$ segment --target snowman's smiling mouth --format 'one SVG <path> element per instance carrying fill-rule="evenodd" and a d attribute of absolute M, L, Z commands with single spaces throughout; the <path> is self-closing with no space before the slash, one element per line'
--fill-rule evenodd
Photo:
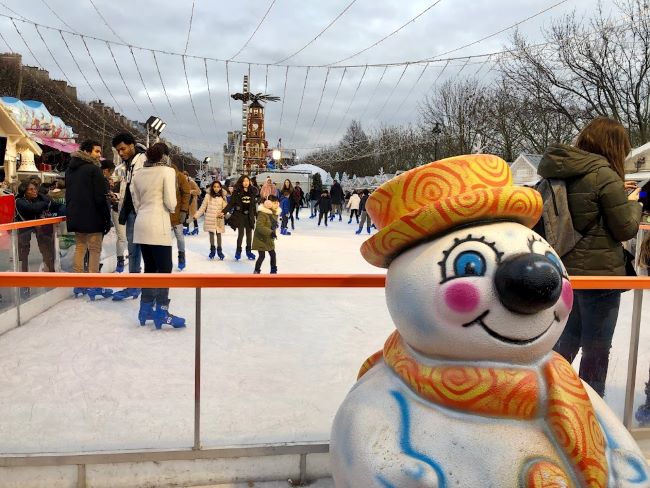
<path fill-rule="evenodd" d="M 554 314 L 554 318 L 550 325 L 540 334 L 530 339 L 516 339 L 503 336 L 491 329 L 485 324 L 484 320 L 491 311 L 487 310 L 470 322 L 463 324 L 463 327 L 469 327 L 476 324 L 480 325 L 490 336 L 502 342 L 518 345 L 526 345 L 535 341 L 545 335 L 555 322 L 559 322 L 560 319 L 556 311 Z"/>

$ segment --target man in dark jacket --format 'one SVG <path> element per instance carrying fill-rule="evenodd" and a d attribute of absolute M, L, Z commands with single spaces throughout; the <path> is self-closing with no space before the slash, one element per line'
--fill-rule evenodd
<path fill-rule="evenodd" d="M 330 190 L 330 194 L 332 207 L 332 213 L 330 217 L 330 221 L 334 219 L 338 212 L 339 220 L 340 222 L 342 219 L 342 207 L 344 200 L 344 192 L 339 182 L 335 180 Z"/>
<path fill-rule="evenodd" d="M 310 207 L 311 213 L 310 218 L 312 218 L 316 217 L 317 213 L 316 207 L 317 203 L 318 200 L 320 196 L 320 192 L 314 187 L 312 187 L 309 193 Z"/>
<path fill-rule="evenodd" d="M 74 272 L 81 273 L 84 269 L 84 257 L 88 249 L 89 255 L 89 272 L 98 273 L 103 237 L 111 228 L 111 217 L 107 197 L 109 192 L 108 185 L 99 166 L 101 157 L 101 147 L 98 142 L 90 140 L 82 143 L 79 151 L 73 153 L 66 174 L 66 191 L 67 225 L 68 230 L 75 233 L 76 245 L 73 268 Z"/>
<path fill-rule="evenodd" d="M 291 202 L 293 207 L 295 211 L 296 220 L 299 220 L 299 211 L 302 205 L 304 197 L 304 192 L 300 186 L 300 183 L 296 181 L 293 192 L 291 196 Z"/>

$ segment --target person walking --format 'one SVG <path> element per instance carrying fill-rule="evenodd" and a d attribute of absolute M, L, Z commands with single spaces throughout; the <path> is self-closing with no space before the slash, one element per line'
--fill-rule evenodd
<path fill-rule="evenodd" d="M 37 244 L 42 257 L 45 272 L 55 272 L 55 252 L 53 230 L 52 226 L 25 227 L 18 230 L 18 256 L 21 272 L 28 272 L 29 257 L 31 245 L 32 233 L 36 235 Z M 57 210 L 57 206 L 48 196 L 38 192 L 38 185 L 34 182 L 30 181 L 21 183 L 18 188 L 17 198 L 15 203 L 16 215 L 16 221 L 20 222 L 40 219 Z M 21 296 L 27 299 L 30 295 L 30 288 L 21 288 Z"/>
<path fill-rule="evenodd" d="M 304 192 L 300 186 L 300 183 L 296 180 L 293 192 L 291 195 L 292 203 L 295 210 L 295 216 L 296 220 L 299 220 L 299 212 L 303 202 L 304 198 Z"/>
<path fill-rule="evenodd" d="M 102 173 L 107 183 L 109 192 L 108 195 L 109 205 L 111 212 L 111 219 L 116 235 L 116 255 L 117 263 L 115 272 L 122 273 L 125 267 L 125 254 L 128 249 L 128 242 L 126 236 L 126 230 L 125 226 L 119 223 L 119 182 L 114 179 L 115 166 L 111 160 L 103 160 L 101 164 Z"/>
<path fill-rule="evenodd" d="M 325 226 L 328 226 L 328 215 L 332 210 L 332 206 L 331 199 L 329 195 L 327 189 L 326 191 L 324 188 L 318 201 L 319 216 L 318 217 L 318 225 L 319 227 L 324 216 Z"/>
<path fill-rule="evenodd" d="M 184 225 L 188 220 L 191 195 L 191 187 L 188 180 L 178 168 L 177 164 L 172 162 L 171 167 L 174 169 L 176 178 L 176 208 L 174 212 L 170 217 L 173 230 L 176 239 L 178 252 L 178 269 L 182 271 L 186 266 L 185 239 Z"/>
<path fill-rule="evenodd" d="M 176 172 L 170 165 L 169 150 L 165 143 L 156 143 L 146 151 L 146 161 L 143 168 L 134 175 L 130 189 L 135 211 L 137 215 L 134 231 L 134 241 L 140 245 L 146 273 L 172 273 L 172 253 L 171 222 L 170 215 L 176 211 Z M 156 329 L 161 329 L 163 325 L 170 325 L 175 328 L 185 328 L 185 319 L 169 314 L 169 288 L 144 288 L 142 293 L 138 317 L 141 325 L 145 325 L 148 320 L 153 320 Z"/>
<path fill-rule="evenodd" d="M 111 227 L 111 216 L 109 204 L 109 186 L 100 168 L 101 146 L 97 141 L 87 140 L 80 145 L 80 150 L 72 154 L 68 168 L 65 175 L 66 185 L 66 221 L 68 231 L 75 233 L 75 250 L 73 268 L 74 273 L 84 273 L 84 258 L 88 250 L 89 255 L 88 272 L 99 273 L 103 236 L 109 232 Z M 95 287 L 86 289 L 82 288 L 74 288 L 75 297 L 86 292 L 92 301 L 98 296 L 106 298 L 112 296 L 113 292 L 109 289 Z"/>
<path fill-rule="evenodd" d="M 277 197 L 271 195 L 261 204 L 258 207 L 257 219 L 253 241 L 253 249 L 259 251 L 259 256 L 255 264 L 254 274 L 260 274 L 262 265 L 265 258 L 265 253 L 268 252 L 270 256 L 270 274 L 277 274 L 277 258 L 275 250 L 276 230 L 278 226 L 278 217 L 280 213 L 279 204 Z"/>
<path fill-rule="evenodd" d="M 222 251 L 222 235 L 225 231 L 225 226 L 224 211 L 228 204 L 226 197 L 226 192 L 219 181 L 215 180 L 211 185 L 198 211 L 194 214 L 193 218 L 197 219 L 204 215 L 204 231 L 209 233 L 210 247 L 209 259 L 214 259 L 216 253 L 220 261 L 226 257 Z M 217 246 L 215 248 L 215 233 L 216 235 L 216 242 Z"/>
<path fill-rule="evenodd" d="M 621 243 L 636 236 L 641 218 L 642 208 L 638 202 L 640 189 L 635 189 L 627 196 L 624 178 L 624 163 L 631 146 L 627 132 L 619 122 L 606 118 L 597 118 L 587 125 L 579 135 L 574 146 L 559 144 L 548 146 L 538 167 L 538 174 L 544 178 L 565 180 L 569 209 L 574 228 L 584 236 L 569 253 L 561 257 L 568 274 L 572 276 L 626 276 L 624 251 Z M 582 348 L 579 376 L 591 386 L 600 396 L 604 395 L 611 346 L 620 304 L 620 290 L 575 290 L 573 308 L 563 332 L 553 349 L 571 363 Z M 629 183 L 630 190 L 637 185 Z"/>
<path fill-rule="evenodd" d="M 344 200 L 344 192 L 339 182 L 335 180 L 330 190 L 331 203 L 332 207 L 332 213 L 330 217 L 330 221 L 334 220 L 335 216 L 338 214 L 340 222 L 342 219 L 342 207 Z"/>
<path fill-rule="evenodd" d="M 119 199 L 119 210 L 118 223 L 125 226 L 127 242 L 129 265 L 129 273 L 141 273 L 141 251 L 139 245 L 134 242 L 134 227 L 136 216 L 131 196 L 130 187 L 133 176 L 143 168 L 146 158 L 144 148 L 138 144 L 132 134 L 124 132 L 115 136 L 112 141 L 112 145 L 124 163 L 116 168 L 114 174 L 120 182 Z M 136 300 L 140 294 L 140 288 L 128 288 L 114 292 L 112 300 L 120 301 L 130 297 Z"/>
<path fill-rule="evenodd" d="M 228 213 L 232 212 L 230 219 L 232 227 L 238 230 L 237 245 L 235 255 L 236 260 L 241 259 L 242 243 L 245 234 L 246 238 L 246 255 L 249 260 L 255 260 L 256 256 L 251 251 L 251 241 L 256 215 L 256 197 L 252 187 L 250 178 L 246 175 L 242 175 L 237 182 L 232 196 L 230 201 L 222 212 L 222 216 Z"/>
<path fill-rule="evenodd" d="M 366 203 L 368 199 L 369 195 L 369 191 L 367 189 L 363 189 L 359 204 L 359 211 L 361 212 L 361 216 L 359 225 L 358 230 L 354 233 L 361 234 L 364 224 L 366 224 L 367 228 L 367 233 L 370 234 L 371 230 L 372 222 L 370 217 L 366 210 Z"/>
<path fill-rule="evenodd" d="M 356 223 L 359 224 L 359 211 L 361 200 L 359 196 L 355 190 L 351 195 L 349 199 L 346 207 L 350 210 L 350 214 L 348 224 L 352 223 L 352 218 L 356 216 Z"/>
<path fill-rule="evenodd" d="M 190 174 L 186 171 L 183 172 L 190 186 L 190 194 L 189 215 L 192 216 L 195 214 L 198 208 L 198 200 L 201 193 L 200 187 L 198 185 L 189 175 Z M 193 229 L 191 232 L 189 229 L 189 220 L 185 224 L 185 229 L 184 231 L 185 235 L 198 235 L 199 231 L 197 219 L 193 219 Z"/>

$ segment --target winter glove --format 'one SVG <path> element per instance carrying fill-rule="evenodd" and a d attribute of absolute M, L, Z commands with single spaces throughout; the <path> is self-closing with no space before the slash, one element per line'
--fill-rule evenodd
<path fill-rule="evenodd" d="M 275 231 L 272 231 L 271 236 L 272 239 L 277 239 L 277 235 Z"/>

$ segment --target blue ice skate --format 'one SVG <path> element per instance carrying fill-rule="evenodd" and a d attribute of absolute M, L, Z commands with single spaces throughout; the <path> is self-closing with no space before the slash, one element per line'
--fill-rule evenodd
<path fill-rule="evenodd" d="M 141 326 L 144 326 L 148 320 L 154 321 L 154 308 L 153 310 L 154 302 L 144 302 L 140 301 L 140 307 L 138 315 L 139 322 Z"/>
<path fill-rule="evenodd" d="M 114 301 L 121 301 L 130 298 L 137 299 L 142 291 L 138 288 L 125 288 L 127 289 L 120 290 L 114 293 L 112 299 Z"/>
<path fill-rule="evenodd" d="M 186 327 L 184 318 L 169 314 L 168 305 L 162 305 L 158 304 L 153 314 L 153 318 L 156 329 L 161 329 L 163 325 L 170 325 L 174 328 L 182 328 Z"/>
<path fill-rule="evenodd" d="M 88 288 L 87 293 L 91 301 L 95 301 L 96 297 L 100 296 L 104 298 L 108 298 L 112 296 L 114 292 L 110 289 L 104 288 Z"/>

